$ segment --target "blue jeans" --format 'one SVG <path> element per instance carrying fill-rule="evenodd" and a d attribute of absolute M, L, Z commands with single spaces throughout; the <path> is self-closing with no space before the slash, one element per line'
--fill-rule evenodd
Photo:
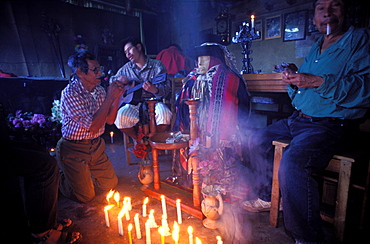
<path fill-rule="evenodd" d="M 278 121 L 255 133 L 251 137 L 249 143 L 251 166 L 255 173 L 254 185 L 255 195 L 265 201 L 271 201 L 271 194 L 273 159 L 273 151 L 272 141 L 280 139 L 287 139 L 292 140 L 283 153 L 279 173 L 279 180 L 284 212 L 284 221 L 286 229 L 290 231 L 296 239 L 303 241 L 319 242 L 323 240 L 322 223 L 320 215 L 320 204 L 318 186 L 317 182 L 313 179 L 312 174 L 317 171 L 326 167 L 333 155 L 337 153 L 343 146 L 343 142 L 349 130 L 354 130 L 355 126 L 347 120 L 334 120 L 330 118 L 320 118 L 313 119 L 300 117 L 298 112 L 294 112 L 289 118 Z"/>

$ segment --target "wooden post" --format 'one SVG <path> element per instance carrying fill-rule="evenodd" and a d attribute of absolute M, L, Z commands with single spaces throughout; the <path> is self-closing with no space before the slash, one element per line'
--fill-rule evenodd
<path fill-rule="evenodd" d="M 157 102 L 158 101 L 154 99 L 150 99 L 146 101 L 148 104 L 148 108 L 150 120 L 150 124 L 149 126 L 150 132 L 149 136 L 154 135 L 156 132 L 156 128 L 155 111 L 155 105 Z"/>
<path fill-rule="evenodd" d="M 198 169 L 199 159 L 196 154 L 198 154 L 195 152 L 190 158 L 188 162 L 192 164 L 193 172 L 193 205 L 197 207 L 200 206 L 200 180 L 199 173 Z M 190 145 L 193 143 L 198 136 L 198 128 L 196 122 L 196 108 L 199 101 L 200 100 L 190 99 L 184 102 L 188 105 L 189 105 L 190 123 L 190 142 L 189 140 Z"/>

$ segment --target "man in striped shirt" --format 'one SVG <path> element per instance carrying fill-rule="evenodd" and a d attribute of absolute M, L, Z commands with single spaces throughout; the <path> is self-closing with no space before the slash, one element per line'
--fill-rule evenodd
<path fill-rule="evenodd" d="M 105 142 L 100 136 L 104 133 L 105 123 L 113 124 L 118 110 L 119 97 L 122 96 L 124 89 L 123 85 L 118 81 L 114 82 L 108 87 L 107 92 L 100 85 L 100 81 L 102 74 L 102 68 L 93 55 L 87 52 L 72 55 L 69 59 L 68 64 L 72 69 L 75 79 L 62 91 L 61 100 L 62 124 L 62 137 L 58 143 L 57 148 L 57 159 L 61 170 L 59 190 L 67 197 L 80 202 L 87 202 L 93 199 L 96 195 L 95 188 L 102 191 L 106 191 L 113 188 L 117 185 L 118 181 L 111 163 L 105 152 Z"/>
<path fill-rule="evenodd" d="M 165 66 L 161 61 L 152 59 L 145 55 L 145 47 L 137 38 L 129 37 L 123 41 L 123 52 L 129 61 L 119 69 L 116 75 L 111 77 L 111 81 L 118 80 L 127 85 L 132 82 L 137 83 L 143 83 L 142 89 L 135 92 L 131 101 L 124 101 L 128 99 L 122 99 L 123 103 L 118 111 L 116 120 L 114 122 L 118 129 L 133 138 L 135 142 L 138 140 L 138 135 L 134 127 L 139 121 L 143 124 L 148 124 L 147 110 L 145 107 L 145 99 L 153 98 L 160 99 L 166 98 L 170 92 L 170 81 L 166 79 L 162 82 L 157 84 L 152 84 L 149 80 L 159 75 L 167 72 Z M 172 114 L 168 107 L 163 102 L 157 102 L 155 106 L 155 116 L 157 127 L 157 132 L 164 132 L 168 127 L 171 121 Z"/>

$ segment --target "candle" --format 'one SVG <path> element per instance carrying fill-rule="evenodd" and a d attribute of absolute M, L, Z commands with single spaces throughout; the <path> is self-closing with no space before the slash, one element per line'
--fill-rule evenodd
<path fill-rule="evenodd" d="M 189 244 L 193 244 L 193 227 L 191 226 L 189 226 L 187 230 L 189 235 Z"/>
<path fill-rule="evenodd" d="M 142 212 L 143 217 L 146 217 L 147 215 L 147 205 L 149 200 L 148 197 L 146 197 L 143 204 L 142 208 L 143 214 Z"/>
<path fill-rule="evenodd" d="M 326 28 L 327 26 L 326 30 L 326 34 L 327 36 L 331 34 L 331 30 L 330 25 L 328 22 L 327 24 Z"/>
<path fill-rule="evenodd" d="M 254 20 L 255 16 L 253 15 L 251 15 L 251 28 L 254 28 Z"/>
<path fill-rule="evenodd" d="M 133 227 L 131 222 L 128 226 L 128 232 L 129 244 L 132 244 L 132 238 L 131 231 Z"/>
<path fill-rule="evenodd" d="M 217 242 L 217 244 L 223 244 L 223 242 L 220 236 L 216 236 Z"/>
<path fill-rule="evenodd" d="M 149 212 L 149 218 L 148 216 L 149 224 L 150 228 L 155 228 L 159 226 L 157 225 L 154 217 L 154 209 L 151 209 Z"/>
<path fill-rule="evenodd" d="M 107 193 L 106 199 L 108 203 L 109 204 L 110 204 L 110 200 L 109 200 L 113 195 L 115 191 L 111 189 L 108 194 Z"/>
<path fill-rule="evenodd" d="M 177 220 L 179 224 L 182 224 L 182 220 L 181 207 L 181 201 L 182 200 L 178 199 L 176 201 L 177 217 Z"/>
<path fill-rule="evenodd" d="M 162 226 L 158 228 L 158 231 L 161 237 L 161 244 L 164 244 L 165 242 L 165 232 L 163 227 Z"/>
<path fill-rule="evenodd" d="M 150 224 L 148 219 L 145 224 L 146 236 L 146 244 L 151 244 L 151 237 L 150 234 L 151 236 L 150 228 Z"/>
<path fill-rule="evenodd" d="M 122 209 L 119 213 L 117 218 L 118 222 L 118 231 L 119 235 L 123 236 L 123 231 L 122 218 L 125 213 L 124 209 Z"/>
<path fill-rule="evenodd" d="M 166 204 L 166 200 L 164 195 L 161 195 L 162 210 L 163 215 L 165 215 L 167 219 L 167 215 Z"/>
<path fill-rule="evenodd" d="M 177 222 L 175 220 L 173 227 L 172 233 L 172 237 L 175 242 L 175 244 L 178 244 L 179 242 L 179 226 Z"/>
<path fill-rule="evenodd" d="M 131 199 L 130 197 L 124 197 L 124 199 L 123 203 L 128 206 L 128 210 L 131 211 L 132 210 Z"/>
<path fill-rule="evenodd" d="M 163 234 L 164 236 L 168 236 L 171 235 L 169 226 L 168 225 L 167 219 L 165 215 L 162 215 L 162 222 Z"/>
<path fill-rule="evenodd" d="M 202 242 L 197 236 L 195 239 L 195 243 L 198 244 L 202 244 Z"/>
<path fill-rule="evenodd" d="M 137 212 L 134 217 L 134 221 L 135 225 L 136 235 L 137 239 L 141 239 L 142 238 L 141 233 L 139 218 L 139 214 Z"/>
<path fill-rule="evenodd" d="M 56 156 L 55 148 L 50 148 L 49 154 L 51 154 L 49 155 L 53 157 Z"/>
<path fill-rule="evenodd" d="M 112 204 L 113 205 L 108 205 L 104 207 L 104 211 L 106 224 L 106 227 L 110 227 L 110 224 L 108 212 L 114 205 Z"/>
<path fill-rule="evenodd" d="M 120 204 L 119 205 L 120 196 L 119 192 L 115 192 L 113 197 L 116 202 L 118 208 Z"/>
<path fill-rule="evenodd" d="M 113 131 L 110 131 L 111 144 L 115 143 L 114 142 L 114 137 L 113 139 L 114 133 Z"/>

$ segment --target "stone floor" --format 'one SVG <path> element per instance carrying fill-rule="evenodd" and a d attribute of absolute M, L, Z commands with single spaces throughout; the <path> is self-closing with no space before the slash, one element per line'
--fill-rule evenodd
<path fill-rule="evenodd" d="M 124 160 L 124 153 L 122 141 L 115 136 L 115 142 L 111 145 L 109 136 L 105 135 L 107 147 L 106 151 L 112 162 L 119 180 L 118 186 L 115 190 L 119 191 L 122 197 L 127 196 L 131 197 L 132 201 L 131 221 L 123 220 L 124 236 L 118 234 L 117 220 L 118 208 L 116 207 L 109 211 L 111 227 L 106 228 L 103 208 L 107 203 L 104 194 L 99 195 L 91 202 L 87 204 L 76 203 L 62 196 L 59 199 L 59 219 L 70 218 L 74 221 L 76 227 L 83 235 L 83 243 L 129 243 L 127 231 L 127 227 L 129 223 L 134 223 L 133 220 L 135 213 L 141 213 L 143 200 L 147 196 L 144 192 L 140 190 L 141 184 L 138 179 L 137 174 L 139 169 L 139 165 L 128 165 Z M 278 228 L 274 228 L 269 225 L 269 213 L 249 213 L 243 210 L 239 211 L 236 206 L 232 206 L 231 210 L 237 213 L 242 220 L 241 226 L 241 230 L 245 239 L 242 243 L 262 243 L 266 244 L 273 243 L 295 243 L 284 231 L 282 217 Z M 213 230 L 203 227 L 201 220 L 182 211 L 183 222 L 180 226 L 180 243 L 189 243 L 187 229 L 191 225 L 194 229 L 194 237 L 199 237 L 203 243 L 217 243 L 216 236 L 219 235 L 223 236 L 224 232 L 235 230 L 235 224 L 229 222 L 219 229 Z M 161 178 L 163 179 L 171 175 L 171 164 L 168 155 L 159 157 Z M 154 209 L 157 224 L 161 226 L 161 204 L 159 200 L 151 198 L 149 200 L 148 209 Z M 134 244 L 146 243 L 145 236 L 144 222 L 146 218 L 140 216 L 142 239 L 136 239 L 135 228 L 132 232 Z M 167 205 L 169 227 L 172 228 L 173 223 L 176 219 L 176 208 Z M 160 236 L 157 229 L 151 229 L 151 239 L 153 244 L 160 243 Z M 331 239 L 332 226 L 327 223 L 326 230 L 328 234 L 328 240 Z M 165 243 L 175 243 L 170 235 L 165 238 Z M 139 160 L 133 156 L 132 158 L 136 161 Z"/>

